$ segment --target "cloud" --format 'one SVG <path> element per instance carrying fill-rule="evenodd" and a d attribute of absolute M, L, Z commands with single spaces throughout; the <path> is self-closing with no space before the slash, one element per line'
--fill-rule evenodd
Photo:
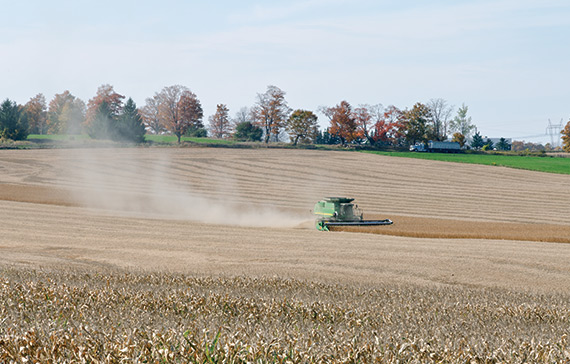
<path fill-rule="evenodd" d="M 22 103 L 38 92 L 44 92 L 49 100 L 50 94 L 68 89 L 81 99 L 90 99 L 101 83 L 112 83 L 117 91 L 133 97 L 139 104 L 166 85 L 187 84 L 203 101 L 205 114 L 214 113 L 216 103 L 227 103 L 232 112 L 253 102 L 256 92 L 263 92 L 267 84 L 275 84 L 287 92 L 292 106 L 313 109 L 321 105 L 331 105 L 345 98 L 354 103 L 393 103 L 402 108 L 433 97 L 449 98 L 450 103 L 468 102 L 474 114 L 486 108 L 480 119 L 515 125 L 524 116 L 497 114 L 506 98 L 512 110 L 519 109 L 514 100 L 535 106 L 534 115 L 554 109 L 547 117 L 556 117 L 564 106 L 552 106 L 568 94 L 562 87 L 570 81 L 570 71 L 564 62 L 570 55 L 566 42 L 570 35 L 570 4 L 563 0 L 439 1 L 426 1 L 313 0 L 307 1 L 226 4 L 215 2 L 207 9 L 185 5 L 179 15 L 173 14 L 175 2 L 170 3 L 169 10 L 161 9 L 150 15 L 137 10 L 140 20 L 130 21 L 116 16 L 101 22 L 95 19 L 83 23 L 55 17 L 56 26 L 43 29 L 41 23 L 27 22 L 9 29 L 9 36 L 1 40 L 4 53 L 15 56 L 0 58 L 0 67 L 8 71 L 3 80 L 10 97 Z M 197 22 L 180 23 L 185 13 L 201 17 Z M 173 27 L 164 23 L 172 16 Z"/>

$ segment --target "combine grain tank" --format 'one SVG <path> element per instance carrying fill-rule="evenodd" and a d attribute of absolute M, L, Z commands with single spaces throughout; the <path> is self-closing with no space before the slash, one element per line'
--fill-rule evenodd
<path fill-rule="evenodd" d="M 362 211 L 357 206 L 352 203 L 353 198 L 337 197 L 328 197 L 316 203 L 313 212 L 317 217 L 316 224 L 317 230 L 328 231 L 330 226 L 364 226 L 385 225 L 389 225 L 393 223 L 390 219 L 378 220 L 364 220 Z"/>

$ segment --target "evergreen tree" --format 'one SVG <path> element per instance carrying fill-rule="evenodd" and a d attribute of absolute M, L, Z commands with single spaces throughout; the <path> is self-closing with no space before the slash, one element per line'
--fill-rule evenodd
<path fill-rule="evenodd" d="M 332 145 L 341 144 L 341 139 L 336 136 L 330 133 L 330 129 L 328 128 L 321 132 L 319 131 L 315 140 L 315 144 L 328 145 Z"/>
<path fill-rule="evenodd" d="M 471 146 L 472 148 L 477 150 L 481 149 L 484 145 L 484 142 L 482 137 L 480 134 L 480 132 L 478 132 L 473 135 L 473 138 L 471 142 Z"/>
<path fill-rule="evenodd" d="M 485 141 L 485 145 L 483 146 L 486 146 L 487 150 L 493 150 L 494 146 L 494 145 L 493 141 L 489 138 Z"/>
<path fill-rule="evenodd" d="M 90 137 L 94 139 L 113 139 L 116 134 L 116 123 L 112 112 L 109 105 L 106 101 L 102 101 L 98 106 L 92 117 L 91 122 L 86 126 L 87 132 Z"/>
<path fill-rule="evenodd" d="M 188 137 L 199 138 L 207 138 L 208 136 L 208 131 L 205 127 L 196 125 L 193 125 L 189 127 L 184 135 Z"/>
<path fill-rule="evenodd" d="M 263 134 L 263 130 L 262 128 L 251 123 L 252 122 L 244 121 L 246 122 L 241 122 L 236 125 L 236 130 L 234 134 L 234 139 L 241 141 L 261 141 Z"/>
<path fill-rule="evenodd" d="M 116 124 L 117 128 L 116 138 L 120 140 L 137 143 L 141 143 L 144 142 L 145 129 L 141 115 L 140 115 L 135 102 L 130 97 L 123 107 L 123 111 Z"/>
<path fill-rule="evenodd" d="M 22 107 L 18 106 L 14 101 L 7 99 L 0 105 L 0 138 L 16 140 L 23 140 L 27 138 L 28 134 L 28 122 Z"/>
<path fill-rule="evenodd" d="M 499 142 L 496 144 L 497 149 L 505 151 L 511 150 L 511 145 L 508 143 L 504 137 L 501 137 Z"/>

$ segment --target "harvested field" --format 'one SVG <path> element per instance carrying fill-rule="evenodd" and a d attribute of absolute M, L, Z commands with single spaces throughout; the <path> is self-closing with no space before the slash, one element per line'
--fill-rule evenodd
<path fill-rule="evenodd" d="M 423 238 L 460 239 L 486 239 L 566 243 L 570 243 L 570 226 L 534 223 L 495 222 L 483 221 L 471 221 L 423 217 L 390 215 L 391 219 L 397 221 L 397 224 L 385 226 L 351 227 L 331 227 L 330 231 L 341 231 Z M 371 220 L 383 218 L 381 216 L 369 216 Z"/>
<path fill-rule="evenodd" d="M 294 349 L 295 361 L 348 361 L 361 351 L 361 361 L 431 360 L 456 361 L 483 360 L 548 362 L 570 360 L 567 340 L 570 293 L 570 213 L 570 177 L 496 167 L 396 158 L 344 152 L 260 149 L 120 149 L 0 151 L 0 247 L 5 321 L 0 326 L 0 359 L 13 360 L 14 350 L 36 341 L 28 351 L 40 355 L 40 348 L 78 344 L 94 359 L 111 362 L 124 352 L 123 360 L 160 360 L 166 346 L 178 347 L 180 361 L 192 354 L 189 347 L 201 347 L 197 360 L 207 359 L 205 348 L 221 332 L 216 348 L 250 348 L 257 354 L 243 359 L 287 361 L 283 350 Z M 368 218 L 390 217 L 396 224 L 365 233 L 315 231 L 309 210 L 318 199 L 331 195 L 355 197 Z M 167 296 L 183 307 L 185 289 L 212 311 L 193 315 L 159 304 Z M 283 314 L 282 297 L 292 297 L 302 313 L 320 306 L 323 319 Z M 73 362 L 77 351 L 62 351 L 59 362 Z M 336 312 L 353 312 L 347 317 L 328 320 Z M 223 307 L 240 307 L 234 316 Z M 104 318 L 100 310 L 108 303 L 109 311 Z M 114 298 L 100 303 L 107 291 Z M 141 298 L 144 304 L 130 305 Z M 151 350 L 143 357 L 147 343 Z M 253 316 L 243 316 L 250 308 Z"/>
<path fill-rule="evenodd" d="M 451 287 L 435 289 L 424 287 L 378 285 L 374 290 L 277 278 L 252 279 L 248 277 L 226 278 L 191 277 L 174 274 L 93 273 L 89 271 L 27 272 L 9 270 L 4 272 L 0 287 L 0 311 L 3 317 L 0 346 L 0 361 L 65 362 L 269 362 L 284 363 L 327 362 L 515 362 L 549 363 L 570 361 L 567 324 L 570 313 L 567 296 L 523 294 L 490 289 L 485 290 Z"/>

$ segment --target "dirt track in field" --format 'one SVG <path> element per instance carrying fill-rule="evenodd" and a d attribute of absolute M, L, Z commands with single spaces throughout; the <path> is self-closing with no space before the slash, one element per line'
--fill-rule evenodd
<path fill-rule="evenodd" d="M 570 177 L 496 167 L 467 165 L 387 157 L 356 153 L 266 149 L 120 149 L 0 151 L 0 263 L 7 265 L 116 267 L 143 270 L 170 270 L 201 274 L 283 275 L 300 278 L 373 284 L 380 282 L 498 286 L 522 289 L 566 290 L 570 288 L 570 245 L 543 242 L 569 242 L 570 232 Z M 393 226 L 368 231 L 387 235 L 315 232 L 309 211 L 316 200 L 325 196 L 351 196 L 356 198 L 366 217 L 390 217 L 396 222 Z"/>

